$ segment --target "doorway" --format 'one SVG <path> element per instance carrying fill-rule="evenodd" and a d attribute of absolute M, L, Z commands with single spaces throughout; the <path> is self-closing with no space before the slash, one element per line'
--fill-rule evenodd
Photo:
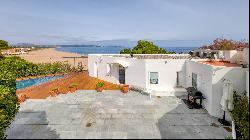
<path fill-rule="evenodd" d="M 192 73 L 192 85 L 196 90 L 197 88 L 197 74 L 196 73 Z"/>
<path fill-rule="evenodd" d="M 184 76 L 182 71 L 177 71 L 176 83 L 176 87 L 183 87 L 184 85 Z"/>
<path fill-rule="evenodd" d="M 119 83 L 121 84 L 125 84 L 125 68 L 123 66 L 119 65 Z"/>
<path fill-rule="evenodd" d="M 98 79 L 98 69 L 97 62 L 95 62 L 94 65 L 94 74 L 93 72 L 94 77 L 97 77 Z"/>

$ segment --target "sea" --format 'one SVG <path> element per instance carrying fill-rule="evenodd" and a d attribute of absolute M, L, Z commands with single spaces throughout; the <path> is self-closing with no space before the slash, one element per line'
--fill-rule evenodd
<path fill-rule="evenodd" d="M 76 53 L 83 55 L 92 54 L 119 54 L 122 49 L 126 48 L 130 48 L 131 47 L 117 46 L 105 46 L 87 45 L 61 45 L 60 47 L 56 48 L 59 51 L 69 52 Z M 168 51 L 175 51 L 177 53 L 188 53 L 190 51 L 197 49 L 197 47 L 161 47 L 164 48 Z"/>

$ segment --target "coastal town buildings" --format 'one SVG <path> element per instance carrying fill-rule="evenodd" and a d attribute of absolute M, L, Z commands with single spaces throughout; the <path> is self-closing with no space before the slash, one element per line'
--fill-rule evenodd
<path fill-rule="evenodd" d="M 1 52 L 3 55 L 15 55 L 26 54 L 32 49 L 30 48 L 11 48 L 11 49 Z"/>

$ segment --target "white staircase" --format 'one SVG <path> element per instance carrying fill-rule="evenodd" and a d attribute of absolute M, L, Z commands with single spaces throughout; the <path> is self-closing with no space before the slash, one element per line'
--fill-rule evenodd
<path fill-rule="evenodd" d="M 181 87 L 176 88 L 171 90 L 152 90 L 148 89 L 144 92 L 147 92 L 154 96 L 181 96 L 186 94 L 186 89 Z"/>

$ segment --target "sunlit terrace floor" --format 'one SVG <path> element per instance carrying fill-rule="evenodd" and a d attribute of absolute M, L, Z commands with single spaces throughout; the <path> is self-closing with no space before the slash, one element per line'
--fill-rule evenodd
<path fill-rule="evenodd" d="M 17 94 L 23 94 L 27 96 L 28 98 L 33 99 L 45 99 L 45 98 L 50 96 L 50 93 L 53 88 L 58 88 L 60 93 L 68 93 L 69 91 L 69 87 L 72 83 L 76 83 L 77 85 L 77 89 L 82 90 L 95 90 L 96 86 L 96 83 L 101 81 L 105 83 L 104 88 L 104 89 L 109 90 L 117 90 L 121 88 L 120 85 L 113 84 L 109 82 L 105 81 L 92 77 L 89 76 L 87 72 L 82 72 L 80 73 L 74 73 L 70 74 L 64 78 L 62 78 L 47 82 L 39 85 L 28 87 L 23 89 L 17 90 Z"/>
<path fill-rule="evenodd" d="M 8 138 L 225 138 L 231 134 L 231 133 L 218 124 L 217 119 L 211 116 L 203 109 L 188 109 L 181 99 L 187 97 L 177 97 L 173 96 L 165 97 L 158 97 L 154 96 L 150 101 L 149 96 L 139 94 L 141 93 L 131 91 L 127 94 L 122 94 L 119 90 L 106 91 L 103 93 L 98 93 L 93 90 L 80 90 L 75 93 L 69 94 L 61 94 L 58 96 L 45 99 L 29 99 L 25 102 L 21 104 L 20 110 L 10 128 L 7 130 Z"/>

